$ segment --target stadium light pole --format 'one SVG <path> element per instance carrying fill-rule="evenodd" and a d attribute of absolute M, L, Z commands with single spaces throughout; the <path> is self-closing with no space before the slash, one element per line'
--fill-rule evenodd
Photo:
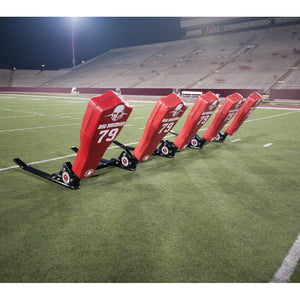
<path fill-rule="evenodd" d="M 75 56 L 75 51 L 74 36 L 74 28 L 75 18 L 72 17 L 71 20 L 71 27 L 72 43 L 72 63 L 74 69 L 76 61 Z"/>

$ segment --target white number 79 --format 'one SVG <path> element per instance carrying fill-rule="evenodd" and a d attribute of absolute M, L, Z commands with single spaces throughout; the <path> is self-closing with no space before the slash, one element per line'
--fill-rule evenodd
<path fill-rule="evenodd" d="M 165 133 L 169 132 L 172 128 L 172 127 L 174 124 L 174 122 L 169 122 L 171 123 L 165 123 L 163 124 L 161 130 L 157 133 L 159 134 L 163 131 Z"/>
<path fill-rule="evenodd" d="M 107 142 L 112 141 L 114 140 L 116 136 L 119 131 L 119 128 L 115 128 L 110 130 L 109 129 L 103 130 L 102 129 L 99 133 L 100 136 L 97 143 L 101 143 L 103 139 L 107 134 L 109 136 L 104 140 Z"/>

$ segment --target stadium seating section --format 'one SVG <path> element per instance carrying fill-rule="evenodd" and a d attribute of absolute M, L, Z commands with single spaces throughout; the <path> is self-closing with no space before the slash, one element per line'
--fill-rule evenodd
<path fill-rule="evenodd" d="M 221 88 L 225 89 L 248 88 L 260 89 L 265 91 L 271 88 L 295 89 L 300 87 L 300 72 L 298 68 L 300 61 L 300 24 L 295 26 L 241 32 L 221 35 L 209 36 L 155 44 L 115 49 L 109 51 L 71 69 L 51 70 L 0 70 L 0 86 L 23 87 L 67 87 L 114 88 L 157 88 L 216 89 Z"/>

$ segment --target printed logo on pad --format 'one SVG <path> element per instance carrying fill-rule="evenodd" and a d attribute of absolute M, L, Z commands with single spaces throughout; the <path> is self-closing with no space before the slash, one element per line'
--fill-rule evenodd
<path fill-rule="evenodd" d="M 111 117 L 112 122 L 113 121 L 117 121 L 121 119 L 125 115 L 127 115 L 127 113 L 125 113 L 125 106 L 122 104 L 119 105 L 114 109 L 113 113 L 106 116 L 107 117 Z"/>
<path fill-rule="evenodd" d="M 218 99 L 214 101 L 209 107 L 209 111 L 212 110 L 214 110 L 219 101 Z"/>
<path fill-rule="evenodd" d="M 181 112 L 183 111 L 181 109 L 183 105 L 184 104 L 180 104 L 175 108 L 176 109 L 170 112 L 171 113 L 173 117 L 175 117 Z"/>

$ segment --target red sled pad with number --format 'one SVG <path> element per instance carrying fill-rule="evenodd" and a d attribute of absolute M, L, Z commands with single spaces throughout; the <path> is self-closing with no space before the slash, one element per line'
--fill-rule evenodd
<path fill-rule="evenodd" d="M 206 123 L 220 103 L 217 96 L 211 92 L 207 92 L 199 97 L 192 108 L 182 129 L 176 138 L 174 144 L 177 148 L 182 149 L 186 148 L 192 139 L 197 133 L 198 130 Z"/>
<path fill-rule="evenodd" d="M 133 154 L 138 161 L 146 161 L 150 158 L 157 146 L 162 140 L 168 132 L 170 132 L 187 108 L 187 105 L 175 94 L 173 93 L 165 97 L 160 98 L 154 108 L 147 122 L 143 135 L 136 148 L 134 149 Z"/>
<path fill-rule="evenodd" d="M 233 135 L 240 127 L 243 123 L 251 114 L 261 102 L 262 100 L 262 96 L 256 92 L 255 92 L 251 94 L 250 94 L 240 108 L 237 113 L 233 120 L 225 132 L 230 135 Z"/>
<path fill-rule="evenodd" d="M 203 136 L 204 139 L 209 142 L 219 133 L 224 126 L 236 113 L 243 103 L 243 98 L 239 93 L 235 93 L 226 97 L 225 100 L 218 111 L 212 122 L 208 128 L 205 132 Z"/>
<path fill-rule="evenodd" d="M 132 111 L 132 106 L 126 101 L 120 98 L 117 94 L 112 91 L 109 91 L 104 94 L 90 99 L 83 119 L 80 134 L 80 145 L 72 169 L 74 172 L 80 179 L 92 176 L 96 170 L 97 166 L 106 150 L 115 139 L 122 129 Z"/>

